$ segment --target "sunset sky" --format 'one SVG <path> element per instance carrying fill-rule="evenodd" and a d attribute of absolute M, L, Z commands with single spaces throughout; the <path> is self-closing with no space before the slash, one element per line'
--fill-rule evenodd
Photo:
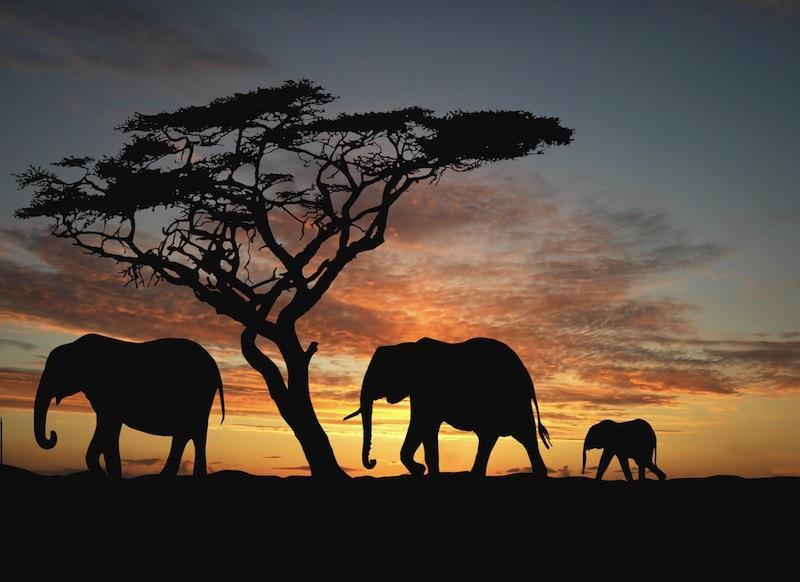
<path fill-rule="evenodd" d="M 504 341 L 518 351 L 536 383 L 541 414 L 555 445 L 543 455 L 553 477 L 580 474 L 581 444 L 587 428 L 602 419 L 648 418 L 659 436 L 658 465 L 671 477 L 734 474 L 746 476 L 800 475 L 800 111 L 800 74 L 800 3 L 796 0 L 735 0 L 580 2 L 218 2 L 0 1 L 0 413 L 5 423 L 5 462 L 49 474 L 85 470 L 84 455 L 95 424 L 88 404 L 79 394 L 52 408 L 47 423 L 60 434 L 57 448 L 44 452 L 33 441 L 32 402 L 44 362 L 51 349 L 90 331 L 136 341 L 166 337 L 194 338 L 214 355 L 222 370 L 228 416 L 221 426 L 218 400 L 212 411 L 208 447 L 209 468 L 279 475 L 308 474 L 302 451 L 266 392 L 263 379 L 246 364 L 238 351 L 240 327 L 194 299 L 190 291 L 165 284 L 143 289 L 124 287 L 114 263 L 89 256 L 47 234 L 46 221 L 17 221 L 12 212 L 30 201 L 31 191 L 17 191 L 12 173 L 69 156 L 116 153 L 124 137 L 113 128 L 135 112 L 154 113 L 292 79 L 309 78 L 339 97 L 328 110 L 355 112 L 419 105 L 437 110 L 515 109 L 557 117 L 576 132 L 573 145 L 465 174 L 447 174 L 440 184 L 412 190 L 393 210 L 386 244 L 349 265 L 320 304 L 301 323 L 301 340 L 321 343 L 310 370 L 314 403 L 341 465 L 353 476 L 368 474 L 360 465 L 361 423 L 340 419 L 357 407 L 361 380 L 374 348 L 428 336 L 452 342 L 483 335 Z M 405 474 L 398 454 L 408 419 L 408 405 L 381 403 L 375 407 L 374 475 Z M 124 429 L 121 448 L 125 476 L 159 472 L 169 449 L 169 440 Z M 440 436 L 443 471 L 469 470 L 478 444 L 474 435 L 444 428 Z M 489 464 L 489 475 L 530 469 L 524 449 L 512 439 L 500 439 Z M 606 478 L 621 478 L 615 462 Z"/>

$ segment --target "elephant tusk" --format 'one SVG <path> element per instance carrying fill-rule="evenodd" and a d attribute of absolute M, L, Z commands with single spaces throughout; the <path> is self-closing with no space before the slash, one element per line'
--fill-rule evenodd
<path fill-rule="evenodd" d="M 342 419 L 345 421 L 358 415 L 362 413 L 361 408 L 358 409 L 345 417 Z"/>

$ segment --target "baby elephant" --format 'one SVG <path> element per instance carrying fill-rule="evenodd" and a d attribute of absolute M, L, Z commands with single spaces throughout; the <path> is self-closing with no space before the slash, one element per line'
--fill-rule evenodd
<path fill-rule="evenodd" d="M 630 421 L 618 423 L 611 420 L 604 420 L 590 428 L 585 438 L 583 450 L 583 474 L 586 466 L 586 451 L 590 449 L 604 448 L 597 470 L 596 479 L 601 479 L 612 458 L 616 455 L 627 480 L 633 481 L 629 464 L 629 458 L 634 459 L 638 466 L 640 480 L 645 480 L 645 469 L 650 469 L 661 481 L 667 477 L 655 464 L 656 452 L 656 435 L 650 424 L 641 418 Z"/>

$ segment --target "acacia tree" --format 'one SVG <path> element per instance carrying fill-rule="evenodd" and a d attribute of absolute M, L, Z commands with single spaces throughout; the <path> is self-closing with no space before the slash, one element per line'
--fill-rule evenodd
<path fill-rule="evenodd" d="M 305 349 L 297 334 L 297 321 L 314 307 L 350 260 L 383 244 L 391 206 L 418 181 L 437 182 L 446 170 L 467 171 L 487 163 L 541 153 L 546 146 L 568 144 L 573 131 L 562 127 L 557 118 L 539 117 L 520 111 L 452 112 L 441 117 L 419 106 L 383 112 L 326 116 L 323 107 L 335 99 L 316 84 L 303 80 L 214 100 L 210 104 L 150 115 L 136 113 L 118 128 L 132 137 L 116 155 L 101 158 L 67 157 L 54 165 L 74 175 L 70 180 L 48 169 L 33 166 L 16 177 L 20 188 L 31 187 L 34 192 L 30 205 L 17 211 L 18 218 L 50 217 L 50 232 L 95 255 L 116 260 L 126 281 L 137 286 L 165 282 L 190 288 L 198 300 L 242 324 L 241 350 L 248 363 L 263 376 L 272 399 L 300 442 L 314 476 L 344 476 L 313 408 L 309 390 L 309 363 L 319 344 L 313 342 Z M 285 363 L 286 375 L 255 343 L 259 336 L 273 342 Z M 141 214 L 154 209 L 164 220 L 160 233 Z M 291 167 L 295 174 L 270 171 Z"/>

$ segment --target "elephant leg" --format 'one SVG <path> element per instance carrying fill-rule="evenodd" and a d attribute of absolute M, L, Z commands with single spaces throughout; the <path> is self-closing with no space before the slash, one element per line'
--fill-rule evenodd
<path fill-rule="evenodd" d="M 193 438 L 195 453 L 193 472 L 193 477 L 205 477 L 207 473 L 206 452 L 206 447 L 207 427 L 203 427 Z"/>
<path fill-rule="evenodd" d="M 414 456 L 419 447 L 422 443 L 422 436 L 419 424 L 413 420 L 409 425 L 405 439 L 401 449 L 400 455 L 401 461 L 413 476 L 420 476 L 424 474 L 425 470 L 425 465 L 419 463 L 414 460 Z"/>
<path fill-rule="evenodd" d="M 665 473 L 658 467 L 654 463 L 650 462 L 647 467 L 649 469 L 656 475 L 659 480 L 665 480 L 667 477 Z"/>
<path fill-rule="evenodd" d="M 498 439 L 498 434 L 484 434 L 486 433 L 478 435 L 479 440 L 477 454 L 471 471 L 473 475 L 480 476 L 485 476 L 491 452 Z"/>
<path fill-rule="evenodd" d="M 629 463 L 629 459 L 627 457 L 618 455 L 618 459 L 624 475 L 627 481 L 631 482 L 633 479 Z"/>
<path fill-rule="evenodd" d="M 89 471 L 96 473 L 103 473 L 103 470 L 100 464 L 100 456 L 102 452 L 101 439 L 102 439 L 99 422 L 87 449 L 85 460 Z"/>
<path fill-rule="evenodd" d="M 539 449 L 535 430 L 535 426 L 532 430 L 519 434 L 515 434 L 514 438 L 524 446 L 529 457 L 532 473 L 536 477 L 544 478 L 547 477 L 547 470 Z"/>
<path fill-rule="evenodd" d="M 161 472 L 161 476 L 176 476 L 177 474 L 184 449 L 188 441 L 188 438 L 182 435 L 174 435 L 173 438 L 170 451 L 165 465 Z"/>
<path fill-rule="evenodd" d="M 439 461 L 438 436 L 440 425 L 437 424 L 426 432 L 423 442 L 425 457 L 425 462 L 427 466 L 428 475 L 439 475 Z"/>
<path fill-rule="evenodd" d="M 610 462 L 614 455 L 613 451 L 607 448 L 603 451 L 598 467 L 595 479 L 601 480 Z"/>
<path fill-rule="evenodd" d="M 122 423 L 118 421 L 108 422 L 103 431 L 103 453 L 105 460 L 106 470 L 110 478 L 121 478 L 121 462 L 119 448 L 119 442 L 121 427 Z"/>

